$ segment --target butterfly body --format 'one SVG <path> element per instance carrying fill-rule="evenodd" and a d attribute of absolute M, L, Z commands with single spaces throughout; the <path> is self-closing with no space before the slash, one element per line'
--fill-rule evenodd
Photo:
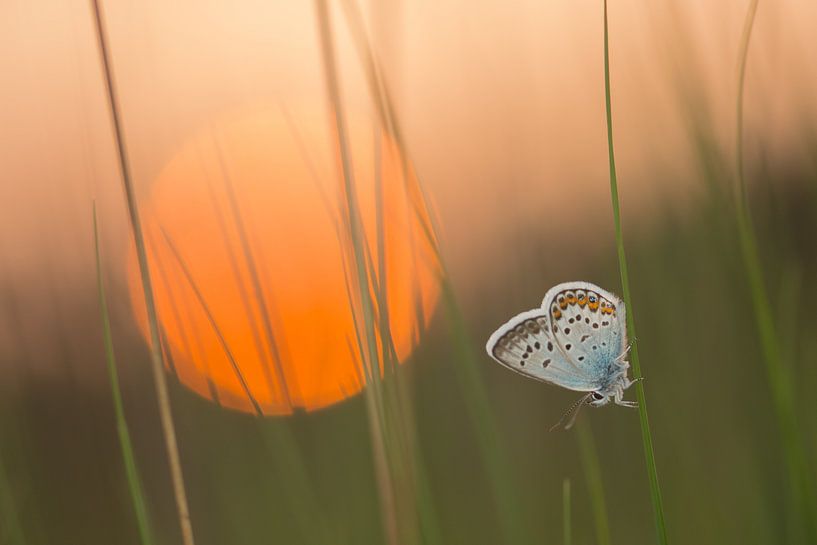
<path fill-rule="evenodd" d="M 556 285 L 547 292 L 540 308 L 524 312 L 514 317 L 492 334 L 486 346 L 489 355 L 504 366 L 523 375 L 568 389 L 586 393 L 576 405 L 602 406 L 612 401 L 619 405 L 635 406 L 633 402 L 623 400 L 623 393 L 634 382 L 628 377 L 626 321 L 624 304 L 617 296 L 591 283 L 575 281 Z"/>

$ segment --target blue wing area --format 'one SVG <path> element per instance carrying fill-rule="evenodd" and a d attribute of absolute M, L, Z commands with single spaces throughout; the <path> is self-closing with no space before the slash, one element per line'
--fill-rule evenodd
<path fill-rule="evenodd" d="M 595 285 L 583 282 L 575 282 L 560 285 L 550 291 L 543 302 L 543 311 L 548 313 L 551 334 L 570 361 L 574 363 L 595 382 L 604 384 L 621 369 L 614 361 L 624 352 L 626 345 L 625 309 L 620 299 Z"/>
<path fill-rule="evenodd" d="M 528 377 L 576 391 L 594 391 L 602 386 L 597 373 L 589 373 L 581 366 L 572 361 L 565 353 L 551 333 L 547 312 L 541 308 L 518 314 L 492 334 L 486 346 L 487 353 L 505 367 Z"/>

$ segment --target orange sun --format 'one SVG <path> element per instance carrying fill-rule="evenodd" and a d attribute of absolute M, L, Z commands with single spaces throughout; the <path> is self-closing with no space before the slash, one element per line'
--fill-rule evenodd
<path fill-rule="evenodd" d="M 343 186 L 336 163 L 336 150 L 325 113 L 299 111 L 291 115 L 276 107 L 230 116 L 190 139 L 161 171 L 141 209 L 159 321 L 168 367 L 192 390 L 229 408 L 270 414 L 287 414 L 298 408 L 309 410 L 325 407 L 360 391 L 366 383 L 354 320 L 361 321 L 359 305 L 349 305 L 359 292 L 346 224 Z M 435 307 L 438 294 L 436 252 L 421 223 L 426 221 L 416 190 L 416 182 L 393 142 L 383 137 L 375 154 L 375 131 L 371 120 L 352 117 L 348 129 L 357 194 L 369 256 L 367 267 L 375 279 L 369 292 L 384 293 L 391 339 L 398 361 L 406 360 Z M 142 332 L 147 337 L 144 303 L 135 258 L 129 262 L 129 289 Z"/>

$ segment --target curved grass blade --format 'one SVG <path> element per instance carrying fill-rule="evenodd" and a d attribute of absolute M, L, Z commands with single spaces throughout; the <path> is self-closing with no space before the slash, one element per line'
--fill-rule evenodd
<path fill-rule="evenodd" d="M 18 511 L 10 487 L 10 483 L 7 477 L 5 467 L 1 458 L 0 461 L 0 522 L 2 522 L 2 526 L 0 526 L 0 543 L 9 543 L 9 545 L 25 545 L 26 541 L 20 522 Z"/>
<path fill-rule="evenodd" d="M 569 478 L 565 478 L 563 481 L 562 493 L 563 515 L 563 541 L 564 545 L 572 545 L 571 507 L 571 487 Z"/>
<path fill-rule="evenodd" d="M 234 372 L 258 419 L 258 427 L 266 448 L 275 456 L 278 462 L 278 471 L 281 484 L 291 498 L 292 512 L 305 539 L 313 545 L 328 543 L 330 536 L 324 515 L 321 511 L 313 492 L 314 487 L 310 480 L 303 463 L 304 457 L 291 431 L 289 422 L 265 422 L 262 418 L 264 414 L 260 404 L 252 393 L 235 356 L 226 338 L 191 271 L 167 231 L 160 226 L 163 238 L 183 276 L 184 281 L 193 293 Z"/>
<path fill-rule="evenodd" d="M 758 332 L 775 414 L 783 441 L 783 448 L 793 506 L 799 512 L 797 517 L 807 535 L 807 542 L 817 543 L 817 498 L 815 494 L 815 482 L 809 468 L 808 456 L 800 431 L 795 403 L 796 396 L 790 371 L 783 363 L 779 338 L 775 330 L 773 317 L 760 260 L 757 241 L 750 215 L 743 161 L 743 112 L 745 77 L 749 46 L 759 1 L 751 0 L 747 10 L 740 42 L 738 60 L 738 75 L 736 99 L 736 159 L 737 187 L 735 192 L 736 216 L 742 260 L 747 274 Z"/>
<path fill-rule="evenodd" d="M 151 528 L 148 512 L 131 442 L 130 434 L 125 416 L 123 402 L 118 377 L 103 278 L 102 271 L 96 207 L 94 202 L 93 209 L 93 222 L 96 268 L 98 297 L 102 324 L 106 359 L 112 394 L 117 425 L 117 430 L 131 498 L 133 505 L 142 545 L 151 545 L 155 543 Z"/>
<path fill-rule="evenodd" d="M 530 535 L 521 515 L 522 509 L 509 469 L 512 465 L 505 449 L 497 438 L 501 436 L 480 371 L 479 360 L 473 349 L 474 343 L 469 333 L 442 256 L 435 217 L 430 210 L 424 188 L 418 177 L 413 176 L 408 161 L 409 156 L 385 77 L 368 39 L 362 15 L 354 0 L 343 0 L 341 3 L 374 101 L 383 130 L 389 135 L 399 149 L 406 191 L 411 197 L 412 208 L 427 241 L 435 251 L 440 278 L 441 305 L 444 309 L 450 332 L 450 337 L 457 362 L 454 366 L 461 393 L 479 444 L 479 449 L 485 468 L 504 542 L 516 544 L 530 542 Z"/>
<path fill-rule="evenodd" d="M 623 238 L 614 151 L 610 81 L 608 15 L 607 0 L 604 0 L 604 74 L 606 114 L 611 196 L 618 260 L 626 312 L 627 329 L 632 340 L 637 338 L 629 284 L 627 263 Z M 643 445 L 647 468 L 656 529 L 659 545 L 666 545 L 667 537 L 664 512 L 655 459 L 651 432 L 649 424 L 644 382 L 639 380 L 636 386 Z M 638 342 L 633 342 L 630 355 L 634 378 L 638 379 L 642 378 L 638 348 Z"/>
<path fill-rule="evenodd" d="M 611 545 L 610 529 L 599 460 L 591 429 L 587 420 L 580 420 L 576 427 L 577 431 L 582 465 L 592 505 L 597 541 L 598 545 Z"/>
<path fill-rule="evenodd" d="M 139 212 L 131 177 L 130 167 L 121 124 L 121 117 L 108 47 L 108 41 L 99 0 L 90 0 L 94 16 L 96 34 L 104 76 L 120 171 L 122 179 L 140 273 L 146 308 L 151 341 L 150 346 L 151 367 L 165 442 L 180 526 L 184 545 L 195 545 L 175 429 L 170 404 L 170 398 L 164 371 L 162 348 L 149 268 Z"/>
<path fill-rule="evenodd" d="M 315 0 L 315 5 L 328 100 L 332 115 L 332 125 L 344 188 L 345 205 L 343 223 L 348 232 L 352 254 L 348 261 L 354 271 L 354 289 L 349 291 L 356 299 L 350 302 L 352 310 L 360 308 L 360 320 L 355 319 L 356 328 L 362 327 L 357 333 L 361 339 L 360 355 L 364 363 L 364 371 L 367 381 L 365 396 L 373 454 L 386 542 L 390 545 L 400 545 L 401 539 L 393 478 L 387 453 L 385 415 L 380 385 L 381 371 L 375 335 L 375 319 L 362 223 L 347 138 L 346 122 L 343 112 L 338 81 L 334 46 L 328 5 L 326 0 Z"/>

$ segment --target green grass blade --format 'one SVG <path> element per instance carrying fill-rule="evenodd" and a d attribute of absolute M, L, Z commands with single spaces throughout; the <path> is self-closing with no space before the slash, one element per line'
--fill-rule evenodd
<path fill-rule="evenodd" d="M 100 6 L 100 0 L 90 0 L 94 18 L 95 28 L 104 78 L 119 164 L 139 267 L 151 339 L 150 346 L 151 368 L 156 391 L 161 423 L 168 457 L 172 483 L 184 545 L 195 545 L 175 429 L 171 411 L 169 393 L 165 376 L 161 340 L 148 263 L 147 255 L 138 207 L 132 181 L 128 156 L 122 129 L 121 118 L 109 52 L 107 35 Z"/>
<path fill-rule="evenodd" d="M 569 479 L 565 478 L 563 481 L 562 493 L 563 513 L 563 541 L 564 545 L 572 545 L 571 507 L 571 488 Z"/>
<path fill-rule="evenodd" d="M 98 296 L 103 330 L 103 339 L 117 425 L 117 429 L 129 490 L 135 513 L 142 545 L 151 545 L 155 543 L 151 529 L 147 508 L 136 463 L 124 410 L 117 370 L 102 271 L 96 207 L 94 203 L 93 210 L 93 223 Z"/>
<path fill-rule="evenodd" d="M 291 515 L 296 520 L 301 533 L 306 542 L 313 545 L 328 545 L 336 541 L 330 531 L 326 516 L 314 493 L 315 488 L 304 464 L 305 457 L 292 432 L 290 421 L 282 419 L 258 419 L 258 425 L 265 447 L 277 462 L 277 473 L 286 493 L 290 497 Z"/>
<path fill-rule="evenodd" d="M 817 543 L 817 502 L 814 479 L 809 469 L 808 456 L 799 427 L 795 402 L 796 395 L 789 369 L 782 363 L 780 343 L 774 325 L 774 319 L 766 288 L 755 234 L 750 214 L 743 161 L 743 110 L 745 77 L 749 46 L 759 1 L 752 0 L 748 6 L 740 42 L 738 58 L 738 75 L 736 99 L 736 159 L 737 187 L 735 192 L 737 225 L 742 259 L 748 279 L 752 303 L 775 414 L 783 441 L 784 456 L 788 475 L 792 506 L 799 511 L 798 516 L 809 542 Z"/>
<path fill-rule="evenodd" d="M 398 545 L 402 542 L 397 510 L 392 468 L 388 455 L 386 419 L 380 385 L 381 371 L 375 335 L 375 320 L 367 262 L 363 229 L 347 137 L 346 121 L 342 109 L 329 10 L 326 0 L 315 0 L 315 4 L 328 100 L 333 116 L 332 123 L 344 186 L 345 208 L 344 224 L 348 231 L 352 253 L 349 263 L 354 271 L 357 290 L 349 290 L 357 299 L 349 302 L 354 312 L 355 307 L 360 309 L 360 320 L 354 320 L 364 330 L 358 332 L 363 344 L 361 351 L 367 383 L 364 394 L 366 403 L 375 469 L 386 542 L 390 545 Z"/>
<path fill-rule="evenodd" d="M 529 534 L 521 516 L 520 504 L 509 469 L 512 465 L 506 452 L 498 438 L 500 434 L 479 368 L 480 362 L 473 349 L 474 343 L 469 334 L 446 269 L 439 246 L 439 237 L 434 215 L 429 211 L 423 185 L 412 174 L 404 139 L 386 81 L 366 34 L 364 20 L 354 0 L 343 0 L 340 5 L 344 10 L 352 37 L 361 61 L 382 127 L 401 151 L 400 157 L 406 191 L 410 198 L 416 219 L 420 222 L 425 239 L 435 251 L 440 271 L 441 304 L 446 315 L 456 362 L 456 376 L 469 418 L 474 428 L 497 513 L 497 517 L 504 543 L 517 544 L 529 542 Z"/>
<path fill-rule="evenodd" d="M 285 421 L 266 422 L 260 418 L 264 416 L 262 408 L 253 394 L 240 368 L 238 361 L 191 271 L 189 266 L 180 254 L 179 250 L 166 230 L 160 227 L 165 242 L 183 276 L 185 283 L 191 290 L 207 320 L 246 395 L 259 419 L 258 427 L 265 446 L 277 461 L 280 486 L 291 499 L 289 503 L 293 506 L 292 513 L 305 540 L 314 545 L 330 542 L 330 535 L 325 517 L 313 492 L 314 488 L 304 466 L 304 457 L 290 428 L 290 423 Z"/>
<path fill-rule="evenodd" d="M 450 329 L 449 337 L 455 354 L 455 367 L 464 403 L 475 432 L 490 486 L 504 543 L 515 544 L 529 543 L 529 534 L 520 514 L 520 503 L 510 471 L 512 465 L 499 437 L 501 436 L 478 365 L 478 360 L 473 348 L 475 344 L 469 333 L 448 276 L 441 279 L 442 303 Z"/>
<path fill-rule="evenodd" d="M 609 60 L 609 40 L 607 0 L 604 0 L 604 73 L 608 147 L 609 157 L 611 197 L 614 221 L 617 251 L 623 294 L 626 310 L 626 325 L 631 339 L 637 339 L 628 275 L 627 264 L 621 222 L 620 205 L 614 154 Z M 667 539 L 664 510 L 655 460 L 653 444 L 649 423 L 644 381 L 639 381 L 636 386 L 643 445 L 650 487 L 656 529 L 659 545 L 666 545 Z M 638 379 L 642 377 L 637 342 L 633 342 L 630 355 L 634 378 Z"/>
<path fill-rule="evenodd" d="M 578 436 L 581 460 L 586 482 L 591 499 L 597 540 L 598 545 L 611 545 L 611 539 L 608 515 L 600 466 L 597 451 L 590 426 L 587 420 L 581 420 L 576 427 Z"/>
<path fill-rule="evenodd" d="M 0 543 L 7 543 L 10 545 L 26 545 L 25 536 L 23 532 L 16 505 L 11 490 L 11 484 L 7 476 L 5 467 L 2 458 L 0 458 L 0 524 Z"/>

